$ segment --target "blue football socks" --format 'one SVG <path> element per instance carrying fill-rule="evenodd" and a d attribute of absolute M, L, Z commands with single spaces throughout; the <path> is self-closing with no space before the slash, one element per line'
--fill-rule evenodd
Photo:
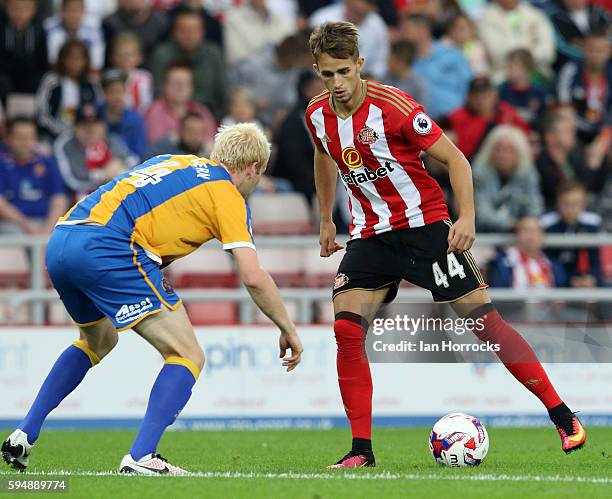
<path fill-rule="evenodd" d="M 130 454 L 134 460 L 138 461 L 143 457 L 154 453 L 165 429 L 173 423 L 190 398 L 192 388 L 199 375 L 199 370 L 195 364 L 187 359 L 179 357 L 168 357 L 153 386 L 144 418 L 137 436 L 130 450 Z"/>
<path fill-rule="evenodd" d="M 52 367 L 28 413 L 18 428 L 28 434 L 28 443 L 33 444 L 37 440 L 42 426 L 48 414 L 59 405 L 61 401 L 69 395 L 81 382 L 90 368 L 99 363 L 99 358 L 93 351 L 89 349 L 86 342 L 80 340 L 75 342 L 63 352 Z"/>

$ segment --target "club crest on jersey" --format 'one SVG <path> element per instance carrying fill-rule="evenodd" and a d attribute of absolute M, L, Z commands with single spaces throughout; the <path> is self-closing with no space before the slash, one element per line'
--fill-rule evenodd
<path fill-rule="evenodd" d="M 339 289 L 347 284 L 349 280 L 348 276 L 342 273 L 338 273 L 340 274 L 337 274 L 334 280 L 333 290 Z"/>
<path fill-rule="evenodd" d="M 358 133 L 357 137 L 357 141 L 365 145 L 374 144 L 379 138 L 377 132 L 369 126 L 364 126 Z"/>
<path fill-rule="evenodd" d="M 353 147 L 345 147 L 342 151 L 342 159 L 344 163 L 347 167 L 355 169 L 363 166 L 363 161 L 361 156 L 357 149 Z"/>
<path fill-rule="evenodd" d="M 413 120 L 413 127 L 416 133 L 423 135 L 427 135 L 432 129 L 433 125 L 431 119 L 424 113 L 418 113 Z"/>

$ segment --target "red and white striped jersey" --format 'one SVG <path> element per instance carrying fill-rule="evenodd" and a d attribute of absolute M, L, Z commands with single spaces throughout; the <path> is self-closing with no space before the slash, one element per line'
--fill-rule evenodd
<path fill-rule="evenodd" d="M 336 163 L 348 194 L 352 220 L 350 231 L 351 239 L 371 237 L 387 231 L 418 227 L 449 218 L 443 194 L 437 182 L 429 175 L 420 158 L 421 151 L 429 148 L 441 137 L 442 131 L 417 102 L 399 89 L 370 81 L 366 81 L 363 101 L 353 113 L 344 119 L 336 115 L 332 107 L 330 94 L 327 90 L 311 100 L 306 110 L 306 122 L 316 147 L 328 154 Z"/>

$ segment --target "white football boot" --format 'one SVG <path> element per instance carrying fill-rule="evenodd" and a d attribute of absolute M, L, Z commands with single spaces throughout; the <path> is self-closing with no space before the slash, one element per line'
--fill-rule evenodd
<path fill-rule="evenodd" d="M 119 472 L 123 474 L 156 475 L 162 474 L 175 475 L 188 475 L 189 472 L 177 466 L 172 465 L 164 458 L 158 454 L 150 454 L 145 456 L 138 461 L 134 460 L 130 454 L 126 454 L 122 460 L 119 467 Z"/>
<path fill-rule="evenodd" d="M 29 463 L 29 456 L 33 447 L 27 440 L 27 434 L 18 428 L 3 442 L 1 449 L 3 460 L 14 468 L 20 471 L 24 471 L 27 467 Z"/>

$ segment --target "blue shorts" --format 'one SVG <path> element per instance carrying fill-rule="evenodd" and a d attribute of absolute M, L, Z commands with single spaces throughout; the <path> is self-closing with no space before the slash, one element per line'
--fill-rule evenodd
<path fill-rule="evenodd" d="M 135 243 L 127 236 L 102 226 L 73 225 L 56 227 L 49 240 L 46 253 L 46 267 L 52 282 L 69 314 L 78 326 L 92 326 L 108 317 L 119 331 L 129 329 L 146 317 L 162 310 L 162 305 L 174 311 L 180 304 L 181 300 L 166 280 L 157 264 L 146 255 L 144 249 Z"/>

